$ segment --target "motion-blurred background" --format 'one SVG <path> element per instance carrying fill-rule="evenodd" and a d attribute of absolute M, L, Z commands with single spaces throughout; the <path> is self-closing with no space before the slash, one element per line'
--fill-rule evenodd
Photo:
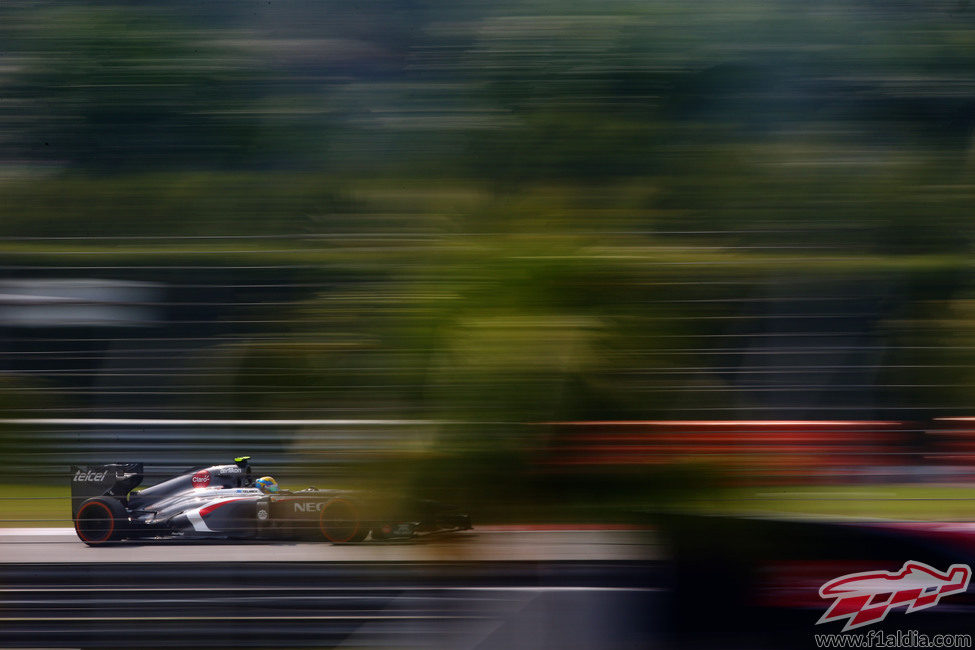
<path fill-rule="evenodd" d="M 968 477 L 969 437 L 966 421 L 937 419 L 975 415 L 975 276 L 973 262 L 975 8 L 965 0 L 917 2 L 701 2 L 608 0 L 455 2 L 445 0 L 76 2 L 4 1 L 0 18 L 0 454 L 9 482 L 62 485 L 69 462 L 132 460 L 168 469 L 251 454 L 256 464 L 304 476 L 379 481 L 425 494 L 450 493 L 483 519 L 600 519 L 611 507 L 670 502 L 704 488 L 733 485 L 953 482 Z"/>

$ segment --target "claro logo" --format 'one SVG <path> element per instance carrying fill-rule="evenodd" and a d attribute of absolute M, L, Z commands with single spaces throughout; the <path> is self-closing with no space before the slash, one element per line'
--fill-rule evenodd
<path fill-rule="evenodd" d="M 324 502 L 295 502 L 294 507 L 294 512 L 320 512 L 324 506 Z"/>
<path fill-rule="evenodd" d="M 205 470 L 201 470 L 193 475 L 192 479 L 192 483 L 194 488 L 203 488 L 208 487 L 211 479 L 209 472 Z"/>
<path fill-rule="evenodd" d="M 78 482 L 99 482 L 104 480 L 107 475 L 108 471 L 97 472 L 90 470 L 78 470 L 74 476 L 73 481 Z"/>

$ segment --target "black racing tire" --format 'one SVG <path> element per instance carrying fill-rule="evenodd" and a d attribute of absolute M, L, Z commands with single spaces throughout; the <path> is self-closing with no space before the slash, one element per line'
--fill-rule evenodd
<path fill-rule="evenodd" d="M 377 541 L 383 541 L 391 537 L 391 533 L 392 529 L 390 525 L 386 523 L 382 523 L 376 525 L 372 530 L 372 540 Z"/>
<path fill-rule="evenodd" d="M 110 543 L 121 539 L 128 533 L 129 523 L 128 513 L 123 505 L 116 499 L 105 497 L 94 497 L 82 503 L 75 516 L 75 529 L 78 536 L 83 542 L 90 546 L 98 546 Z"/>
<path fill-rule="evenodd" d="M 359 509 L 353 502 L 346 498 L 338 497 L 330 500 L 323 506 L 319 519 L 319 528 L 324 539 L 334 544 L 350 543 L 363 541 L 369 533 L 369 529 L 360 518 Z"/>

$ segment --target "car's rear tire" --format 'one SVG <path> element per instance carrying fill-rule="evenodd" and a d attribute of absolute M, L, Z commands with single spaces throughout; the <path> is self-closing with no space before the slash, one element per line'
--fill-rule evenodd
<path fill-rule="evenodd" d="M 128 531 L 129 520 L 127 511 L 118 500 L 105 497 L 94 497 L 82 503 L 75 516 L 75 529 L 78 536 L 82 541 L 90 546 L 97 546 L 116 541 L 124 537 Z"/>
<path fill-rule="evenodd" d="M 319 522 L 320 531 L 325 539 L 332 543 L 350 543 L 363 541 L 369 533 L 369 528 L 361 521 L 358 507 L 352 502 L 344 498 L 333 498 L 325 504 L 321 511 Z"/>

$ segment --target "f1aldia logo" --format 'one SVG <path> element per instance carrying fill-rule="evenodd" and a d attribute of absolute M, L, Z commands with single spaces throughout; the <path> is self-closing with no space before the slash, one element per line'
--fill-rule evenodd
<path fill-rule="evenodd" d="M 844 631 L 882 621 L 893 607 L 907 606 L 906 612 L 910 613 L 937 605 L 941 597 L 966 591 L 971 577 L 971 570 L 968 565 L 952 564 L 945 573 L 918 561 L 909 561 L 897 572 L 875 571 L 848 574 L 826 582 L 819 589 L 820 598 L 836 599 L 816 624 L 846 619 Z"/>

